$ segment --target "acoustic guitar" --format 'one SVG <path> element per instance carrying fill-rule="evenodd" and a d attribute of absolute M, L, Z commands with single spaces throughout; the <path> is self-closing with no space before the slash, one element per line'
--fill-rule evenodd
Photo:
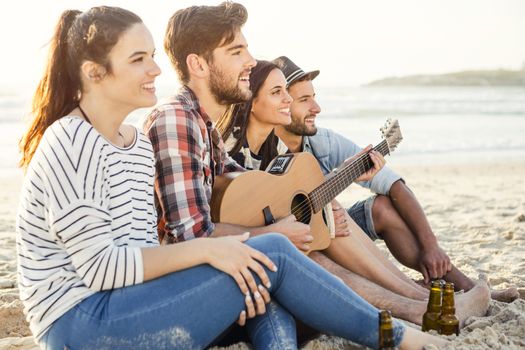
<path fill-rule="evenodd" d="M 329 246 L 331 239 L 328 227 L 322 209 L 361 175 L 374 166 L 368 153 L 364 154 L 357 158 L 345 161 L 336 169 L 325 177 L 322 172 L 318 163 L 314 156 L 308 153 L 300 153 L 279 155 L 271 162 L 265 171 L 257 170 L 245 172 L 232 172 L 217 177 L 212 191 L 211 208 L 212 222 L 228 223 L 251 227 L 268 225 L 279 219 L 294 214 L 298 221 L 310 225 L 312 235 L 314 239 L 310 246 L 310 250 L 323 250 Z M 373 148 L 384 156 L 391 153 L 403 138 L 397 120 L 389 120 L 381 129 L 383 140 Z"/>

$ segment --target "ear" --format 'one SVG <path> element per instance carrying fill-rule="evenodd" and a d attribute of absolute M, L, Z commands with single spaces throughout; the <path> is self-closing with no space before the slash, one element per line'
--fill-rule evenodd
<path fill-rule="evenodd" d="M 107 72 L 106 68 L 97 63 L 96 63 L 92 61 L 84 61 L 81 66 L 81 71 L 84 82 L 85 81 L 93 82 L 94 83 L 99 81 L 105 76 Z"/>
<path fill-rule="evenodd" d="M 186 59 L 186 62 L 191 79 L 192 75 L 198 78 L 202 78 L 206 77 L 209 73 L 209 65 L 203 57 L 196 54 L 189 54 Z"/>

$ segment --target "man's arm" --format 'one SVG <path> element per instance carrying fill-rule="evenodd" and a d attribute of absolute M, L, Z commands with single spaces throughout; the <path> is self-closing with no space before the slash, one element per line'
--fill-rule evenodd
<path fill-rule="evenodd" d="M 212 175 L 204 173 L 204 162 L 202 158 L 204 143 L 200 127 L 196 116 L 192 114 L 192 110 L 186 110 L 175 104 L 152 112 L 147 121 L 144 128 L 152 143 L 156 160 L 156 170 L 155 189 L 162 211 L 161 216 L 165 223 L 165 232 L 177 238 L 177 241 L 183 241 L 199 237 L 207 237 L 213 232 L 214 226 L 211 220 L 207 194 L 204 181 Z"/>
<path fill-rule="evenodd" d="M 421 206 L 413 193 L 403 181 L 399 180 L 390 187 L 389 195 L 394 206 L 400 215 L 415 235 L 421 246 L 420 263 L 424 266 L 423 276 L 426 272 L 425 280 L 429 277 L 441 277 L 452 268 L 450 260 L 448 256 L 440 247 Z"/>
<path fill-rule="evenodd" d="M 249 231 L 251 237 L 267 233 L 275 232 L 285 234 L 297 248 L 304 251 L 310 250 L 309 244 L 314 240 L 310 233 L 310 227 L 296 220 L 295 216 L 290 215 L 277 221 L 273 224 L 267 226 L 255 227 L 251 227 L 222 223 L 215 223 L 215 229 L 213 232 L 212 237 L 217 237 L 231 235 L 238 235 Z"/>

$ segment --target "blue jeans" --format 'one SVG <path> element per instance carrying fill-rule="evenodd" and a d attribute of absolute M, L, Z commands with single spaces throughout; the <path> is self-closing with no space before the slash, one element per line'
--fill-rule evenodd
<path fill-rule="evenodd" d="M 97 293 L 78 304 L 57 320 L 39 341 L 42 349 L 92 349 L 200 349 L 205 347 L 234 323 L 245 306 L 244 297 L 232 277 L 207 265 L 202 265 L 181 271 L 138 285 Z M 342 282 L 297 250 L 286 237 L 278 234 L 268 234 L 248 240 L 247 244 L 267 255 L 279 267 L 277 272 L 266 270 L 272 285 L 269 290 L 275 303 L 264 316 L 253 319 L 250 323 L 251 333 L 260 348 L 287 349 L 295 347 L 295 331 L 288 328 L 295 327 L 290 314 L 299 319 L 309 326 L 322 332 L 340 336 L 366 346 L 378 348 L 378 310 L 356 294 Z M 400 344 L 404 331 L 404 326 L 395 320 L 394 333 L 396 344 Z"/>

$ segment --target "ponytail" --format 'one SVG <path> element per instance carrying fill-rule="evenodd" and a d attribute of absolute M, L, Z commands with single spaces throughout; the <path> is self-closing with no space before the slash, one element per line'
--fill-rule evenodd
<path fill-rule="evenodd" d="M 68 68 L 68 52 L 67 47 L 68 37 L 68 33 L 75 19 L 82 12 L 75 10 L 66 10 L 62 14 L 56 26 L 53 38 L 51 39 L 46 69 L 43 76 L 38 85 L 32 101 L 32 110 L 33 120 L 27 131 L 23 136 L 19 144 L 22 155 L 19 166 L 26 168 L 31 160 L 42 137 L 48 126 L 75 108 L 79 101 L 80 89 L 80 80 L 78 75 L 72 77 Z"/>
<path fill-rule="evenodd" d="M 68 10 L 63 12 L 56 26 L 54 35 L 50 42 L 47 66 L 34 94 L 32 105 L 32 112 L 33 120 L 27 131 L 20 140 L 19 144 L 22 155 L 19 165 L 25 169 L 29 164 L 46 129 L 57 120 L 66 115 L 76 108 L 81 98 L 82 86 L 80 70 L 81 64 L 86 60 L 94 62 L 104 66 L 109 75 L 113 72 L 107 55 L 118 41 L 123 32 L 136 23 L 143 23 L 139 16 L 129 11 L 118 7 L 98 6 L 83 13 L 76 10 Z"/>

